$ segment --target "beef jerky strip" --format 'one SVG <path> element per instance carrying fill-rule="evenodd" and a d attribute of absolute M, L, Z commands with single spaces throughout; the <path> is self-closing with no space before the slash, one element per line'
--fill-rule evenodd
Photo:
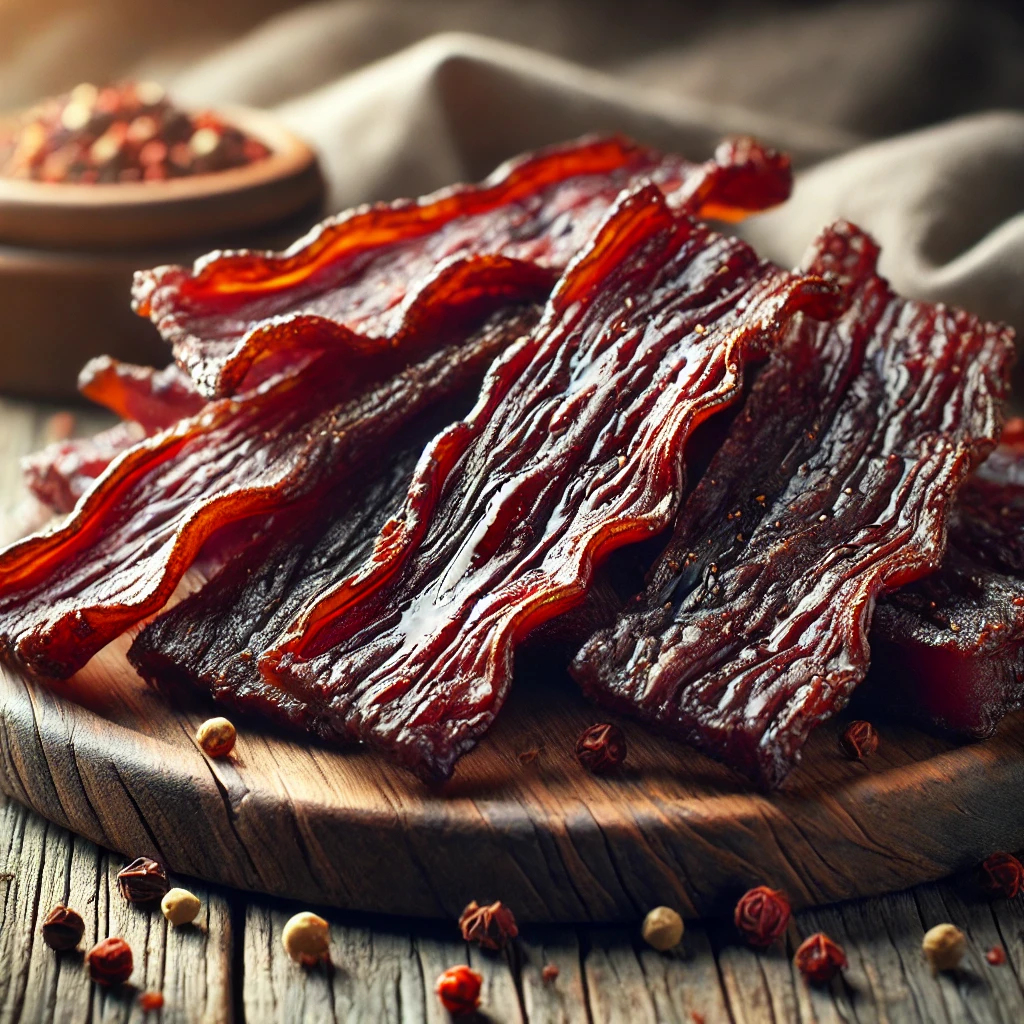
<path fill-rule="evenodd" d="M 135 310 L 152 319 L 173 348 L 176 360 L 206 396 L 231 394 L 288 365 L 299 349 L 348 345 L 353 358 L 399 342 L 408 351 L 428 324 L 422 310 L 448 320 L 472 294 L 479 259 L 500 256 L 560 272 L 586 241 L 620 191 L 641 180 L 654 180 L 682 207 L 701 216 L 735 219 L 787 199 L 791 181 L 788 159 L 745 139 L 722 143 L 714 159 L 700 166 L 614 138 L 583 141 L 525 156 L 502 166 L 483 185 L 450 187 L 420 200 L 363 207 L 328 220 L 283 254 L 243 252 L 209 254 L 191 269 L 171 265 L 136 274 Z"/>
<path fill-rule="evenodd" d="M 961 737 L 982 738 L 991 735 L 1001 718 L 1024 704 L 1024 446 L 1020 435 L 1024 422 L 1010 421 L 999 446 L 965 486 L 950 524 L 948 552 L 937 572 L 888 596 L 878 604 L 871 631 L 872 669 L 864 688 L 865 701 L 883 713 Z"/>
<path fill-rule="evenodd" d="M 170 426 L 179 420 L 197 414 L 205 403 L 205 399 L 196 392 L 189 377 L 174 364 L 158 370 L 149 367 L 123 363 L 108 356 L 100 356 L 89 361 L 79 374 L 78 387 L 81 394 L 118 415 L 122 420 L 138 422 L 149 435 Z"/>
<path fill-rule="evenodd" d="M 402 512 L 384 527 L 371 558 L 352 577 L 336 580 L 259 661 L 267 679 L 320 710 L 317 728 L 323 735 L 367 741 L 427 779 L 443 780 L 494 719 L 507 693 L 514 643 L 534 627 L 579 603 L 590 584 L 594 565 L 614 548 L 651 536 L 669 524 L 683 489 L 682 449 L 693 428 L 737 396 L 746 359 L 762 353 L 801 307 L 831 313 L 836 291 L 819 278 L 787 274 L 760 261 L 745 243 L 718 235 L 671 211 L 658 188 L 648 185 L 618 201 L 593 241 L 562 278 L 537 329 L 492 366 L 473 414 L 440 435 L 425 452 Z"/>
<path fill-rule="evenodd" d="M 197 684 L 219 701 L 245 712 L 260 712 L 284 724 L 302 728 L 311 725 L 308 703 L 277 687 L 268 686 L 257 671 L 256 662 L 307 603 L 336 579 L 351 575 L 369 556 L 382 525 L 402 504 L 421 452 L 440 424 L 415 423 L 394 444 L 394 454 L 382 465 L 370 466 L 315 508 L 299 507 L 277 515 L 244 559 L 232 560 L 220 575 L 147 625 L 133 642 L 127 657 L 144 679 L 166 691 Z M 448 422 L 458 414 L 448 410 Z"/>
<path fill-rule="evenodd" d="M 587 694 L 673 734 L 769 786 L 781 784 L 812 728 L 841 708 L 868 668 L 867 630 L 877 596 L 934 570 L 944 553 L 947 515 L 968 472 L 988 453 L 998 434 L 1012 353 L 1011 333 L 957 310 L 899 299 L 875 271 L 877 248 L 861 231 L 844 223 L 826 231 L 804 263 L 810 272 L 837 275 L 852 303 L 834 326 L 801 324 L 790 344 L 765 368 L 725 442 L 680 514 L 672 540 L 653 570 L 647 590 L 611 629 L 597 633 L 580 651 L 571 669 Z"/>
<path fill-rule="evenodd" d="M 97 651 L 131 625 L 161 608 L 201 548 L 218 532 L 250 517 L 265 515 L 323 491 L 378 454 L 379 445 L 421 410 L 460 389 L 524 328 L 522 319 L 505 314 L 466 341 L 446 346 L 422 362 L 341 400 L 322 381 L 321 358 L 299 375 L 281 377 L 242 397 L 209 403 L 201 414 L 141 442 L 115 460 L 60 528 L 24 539 L 0 554 L 0 655 L 40 675 L 61 678 L 76 672 Z"/>
<path fill-rule="evenodd" d="M 69 513 L 81 497 L 115 458 L 142 439 L 200 411 L 206 401 L 192 388 L 190 379 L 173 364 L 161 370 L 128 364 L 103 356 L 90 361 L 79 376 L 79 389 L 85 396 L 115 412 L 125 421 L 89 437 L 68 439 L 56 442 L 22 460 L 22 471 L 27 486 L 41 502 L 57 513 Z"/>

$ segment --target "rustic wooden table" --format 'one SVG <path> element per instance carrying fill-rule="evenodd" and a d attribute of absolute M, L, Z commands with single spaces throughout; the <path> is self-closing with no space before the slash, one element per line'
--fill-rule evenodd
<path fill-rule="evenodd" d="M 955 879 L 878 898 L 795 914 L 785 945 L 759 955 L 737 944 L 729 921 L 690 922 L 681 948 L 663 955 L 643 945 L 637 927 L 527 927 L 509 957 L 485 955 L 461 942 L 455 922 L 429 922 L 322 911 L 332 925 L 331 965 L 307 971 L 287 960 L 279 939 L 286 919 L 299 908 L 289 903 L 174 878 L 199 896 L 204 906 L 196 925 L 172 930 L 158 912 L 127 905 L 118 894 L 115 877 L 125 860 L 55 826 L 10 800 L 0 798 L 0 1022 L 135 1021 L 145 1018 L 137 997 L 144 991 L 160 991 L 166 1006 L 150 1018 L 166 1022 L 447 1021 L 433 991 L 434 978 L 447 966 L 467 962 L 485 976 L 481 1019 L 497 1022 L 650 1022 L 776 1024 L 795 1022 L 1024 1022 L 1024 899 L 990 902 L 982 899 L 968 880 Z M 123 935 L 136 953 L 131 984 L 110 992 L 89 984 L 80 953 L 54 954 L 38 938 L 41 917 L 59 901 L 78 909 L 87 923 L 82 949 L 108 935 Z M 49 409 L 0 400 L 0 504 L 10 512 L 20 499 L 15 456 L 36 447 L 52 428 Z M 844 946 L 851 964 L 842 979 L 822 988 L 807 987 L 790 963 L 795 941 L 823 930 Z M 955 923 L 967 933 L 970 948 L 961 971 L 933 978 L 919 950 L 925 929 L 944 920 Z M 996 967 L 985 962 L 985 950 L 1004 946 L 1008 961 Z M 540 972 L 550 962 L 560 968 L 556 980 L 544 982 Z"/>

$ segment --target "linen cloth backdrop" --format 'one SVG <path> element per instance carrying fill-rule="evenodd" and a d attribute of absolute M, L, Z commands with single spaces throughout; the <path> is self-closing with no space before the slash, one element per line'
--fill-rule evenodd
<path fill-rule="evenodd" d="M 652 144 L 704 159 L 723 135 L 747 132 L 790 152 L 800 170 L 794 200 L 743 228 L 764 255 L 792 266 L 822 225 L 843 216 L 871 231 L 883 246 L 882 269 L 905 295 L 956 303 L 1024 329 L 1024 5 L 973 0 L 819 3 L 563 0 L 556 2 L 445 0 L 341 0 L 297 6 L 274 0 L 166 0 L 162 5 L 123 0 L 81 4 L 63 0 L 0 0 L 0 109 L 17 107 L 81 81 L 130 76 L 160 79 L 184 105 L 244 103 L 273 109 L 322 154 L 332 211 L 365 201 L 422 193 L 456 180 L 477 179 L 515 152 L 594 131 L 620 131 Z"/>

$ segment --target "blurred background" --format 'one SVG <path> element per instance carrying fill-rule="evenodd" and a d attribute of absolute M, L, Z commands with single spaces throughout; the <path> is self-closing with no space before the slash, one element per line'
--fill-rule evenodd
<path fill-rule="evenodd" d="M 85 81 L 157 80 L 181 106 L 203 108 L 240 104 L 266 109 L 317 149 L 327 187 L 325 210 L 336 211 L 360 202 L 419 194 L 455 181 L 480 178 L 511 154 L 594 131 L 617 131 L 694 158 L 706 158 L 725 134 L 750 133 L 789 152 L 800 174 L 793 201 L 743 228 L 766 256 L 792 265 L 824 223 L 846 216 L 874 233 L 883 246 L 882 270 L 909 296 L 947 300 L 1024 328 L 1024 3 L 1007 0 L 919 0 L 822 2 L 602 0 L 338 0 L 301 4 L 277 0 L 93 0 L 0 0 L 0 111 L 14 110 Z M 0 330 L 0 346 L 14 344 Z"/>
<path fill-rule="evenodd" d="M 314 136 L 335 176 L 351 170 L 345 149 L 355 144 L 380 158 L 381 133 L 436 137 L 425 155 L 409 156 L 382 178 L 335 187 L 335 203 L 431 187 L 461 172 L 477 176 L 511 151 L 589 128 L 631 129 L 665 143 L 690 127 L 756 128 L 791 148 L 804 163 L 864 139 L 883 137 L 974 111 L 1024 106 L 1024 4 L 1007 0 L 903 0 L 899 2 L 673 2 L 605 0 L 337 0 L 305 4 L 276 0 L 176 0 L 155 4 L 126 0 L 0 0 L 0 110 L 15 108 L 83 82 L 128 77 L 160 80 L 184 104 L 240 103 L 280 108 L 290 122 Z"/>

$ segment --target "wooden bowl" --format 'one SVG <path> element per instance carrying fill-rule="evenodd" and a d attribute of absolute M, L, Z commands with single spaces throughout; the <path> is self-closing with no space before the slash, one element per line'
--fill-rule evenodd
<path fill-rule="evenodd" d="M 0 392 L 62 400 L 74 396 L 78 369 L 91 356 L 105 352 L 121 359 L 162 364 L 169 354 L 151 324 L 130 312 L 130 288 L 133 270 L 169 263 L 187 263 L 215 248 L 282 248 L 308 229 L 322 214 L 324 184 L 314 150 L 265 112 L 237 108 L 220 111 L 224 118 L 267 145 L 270 157 L 241 168 L 161 182 L 102 185 L 56 184 L 0 178 Z"/>

